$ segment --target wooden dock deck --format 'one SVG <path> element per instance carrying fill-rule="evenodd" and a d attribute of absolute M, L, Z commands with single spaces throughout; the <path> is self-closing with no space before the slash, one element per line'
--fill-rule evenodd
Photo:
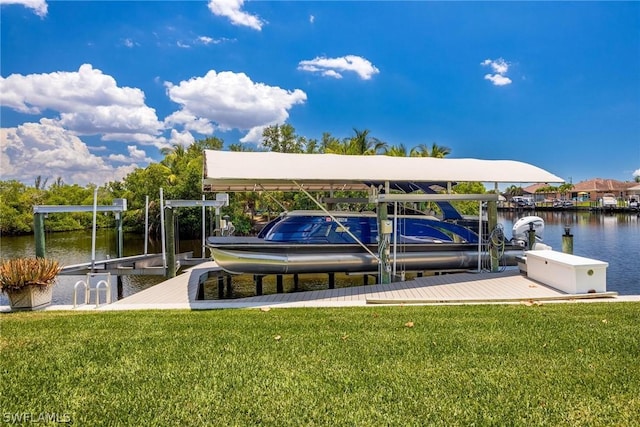
<path fill-rule="evenodd" d="M 178 276 L 109 305 L 100 306 L 100 310 L 157 309 L 179 308 L 192 309 L 254 308 L 263 307 L 321 307 L 364 306 L 370 304 L 455 304 L 518 303 L 534 301 L 547 301 L 604 298 L 614 297 L 618 294 L 612 292 L 596 294 L 576 295 L 569 295 L 527 278 L 515 270 L 496 273 L 461 273 L 417 278 L 411 281 L 302 292 L 274 294 L 237 299 L 209 300 L 197 300 L 198 286 L 208 277 L 209 273 L 219 271 L 219 267 L 213 262 L 206 262 L 190 269 Z"/>

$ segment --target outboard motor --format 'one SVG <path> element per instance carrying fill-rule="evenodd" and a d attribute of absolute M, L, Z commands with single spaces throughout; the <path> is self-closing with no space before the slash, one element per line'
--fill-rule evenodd
<path fill-rule="evenodd" d="M 536 242 L 541 242 L 543 237 L 544 227 L 544 220 L 537 216 L 527 216 L 520 219 L 514 223 L 512 231 L 512 241 L 515 242 L 528 249 L 533 249 L 528 247 L 529 236 L 528 232 L 532 229 L 535 231 L 535 236 Z"/>

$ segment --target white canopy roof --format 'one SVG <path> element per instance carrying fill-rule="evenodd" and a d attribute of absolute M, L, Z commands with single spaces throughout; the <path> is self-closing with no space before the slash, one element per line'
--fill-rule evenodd
<path fill-rule="evenodd" d="M 241 152 L 205 150 L 203 186 L 207 191 L 246 191 L 275 190 L 284 191 L 298 189 L 294 181 L 308 190 L 317 190 L 366 189 L 366 182 L 460 182 L 465 181 L 511 183 L 562 183 L 563 179 L 528 163 L 506 160 L 447 159 L 424 157 L 399 157 L 380 155 L 363 156 L 328 154 L 302 154 L 271 152 Z"/>

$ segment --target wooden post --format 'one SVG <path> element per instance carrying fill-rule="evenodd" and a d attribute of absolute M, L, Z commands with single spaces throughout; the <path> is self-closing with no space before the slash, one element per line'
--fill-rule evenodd
<path fill-rule="evenodd" d="M 294 288 L 295 291 L 298 291 L 299 289 L 299 276 L 296 272 L 293 276 Z"/>
<path fill-rule="evenodd" d="M 229 298 L 231 298 L 233 293 L 232 284 L 232 277 L 231 275 L 227 275 L 226 280 L 226 296 Z"/>
<path fill-rule="evenodd" d="M 534 225 L 532 221 L 530 224 L 529 222 L 529 230 L 527 231 L 528 239 L 528 245 L 527 250 L 532 250 L 535 244 L 535 234 Z"/>
<path fill-rule="evenodd" d="M 332 273 L 328 273 L 329 282 L 328 287 L 330 289 L 334 289 L 335 287 L 335 273 L 331 272 Z"/>
<path fill-rule="evenodd" d="M 279 293 L 284 293 L 283 284 L 283 276 L 281 275 L 277 275 L 276 278 L 276 292 Z"/>
<path fill-rule="evenodd" d="M 116 275 L 117 296 L 118 301 L 119 300 L 123 299 L 124 295 L 123 294 L 123 282 L 122 275 L 118 275 L 117 277 Z"/>
<path fill-rule="evenodd" d="M 363 285 L 366 286 L 368 285 L 368 274 L 363 274 Z"/>
<path fill-rule="evenodd" d="M 488 226 L 490 232 L 496 228 L 498 223 L 497 218 L 497 201 L 488 201 L 487 204 Z M 490 254 L 491 268 L 491 272 L 495 272 L 499 271 L 499 266 L 498 247 L 491 247 Z"/>
<path fill-rule="evenodd" d="M 45 258 L 45 240 L 44 217 L 44 213 L 34 213 L 34 228 L 35 246 L 36 258 Z"/>
<path fill-rule="evenodd" d="M 176 277 L 176 261 L 175 238 L 174 215 L 173 209 L 169 208 L 165 208 L 165 227 L 167 235 L 166 237 L 167 249 L 167 270 L 166 277 L 171 278 Z"/>
<path fill-rule="evenodd" d="M 570 232 L 570 227 L 567 226 L 564 228 L 565 232 L 562 236 L 562 252 L 569 254 L 573 254 L 573 236 Z"/>
<path fill-rule="evenodd" d="M 263 293 L 263 284 L 262 282 L 263 276 L 259 275 L 254 275 L 254 280 L 256 288 L 256 294 L 257 296 L 261 296 Z"/>
<path fill-rule="evenodd" d="M 205 299 L 204 288 L 204 282 L 200 282 L 198 286 L 196 300 L 201 301 Z"/>
<path fill-rule="evenodd" d="M 224 297 L 224 277 L 221 275 L 219 275 L 218 277 L 217 275 L 218 294 L 218 298 L 221 299 L 225 298 Z"/>

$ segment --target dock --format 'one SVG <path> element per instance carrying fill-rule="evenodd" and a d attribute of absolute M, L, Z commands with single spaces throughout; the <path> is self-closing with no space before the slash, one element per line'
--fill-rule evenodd
<path fill-rule="evenodd" d="M 101 306 L 98 310 L 173 309 L 219 309 L 242 308 L 335 307 L 378 305 L 437 304 L 460 304 L 527 303 L 547 301 L 567 301 L 604 299 L 609 300 L 618 299 L 616 292 L 582 294 L 578 295 L 565 293 L 530 279 L 515 270 L 493 273 L 459 273 L 435 276 L 423 277 L 401 282 L 302 292 L 282 293 L 234 299 L 206 300 L 197 300 L 199 287 L 206 280 L 219 274 L 220 268 L 211 260 L 187 270 L 181 275 L 108 305 Z"/>

